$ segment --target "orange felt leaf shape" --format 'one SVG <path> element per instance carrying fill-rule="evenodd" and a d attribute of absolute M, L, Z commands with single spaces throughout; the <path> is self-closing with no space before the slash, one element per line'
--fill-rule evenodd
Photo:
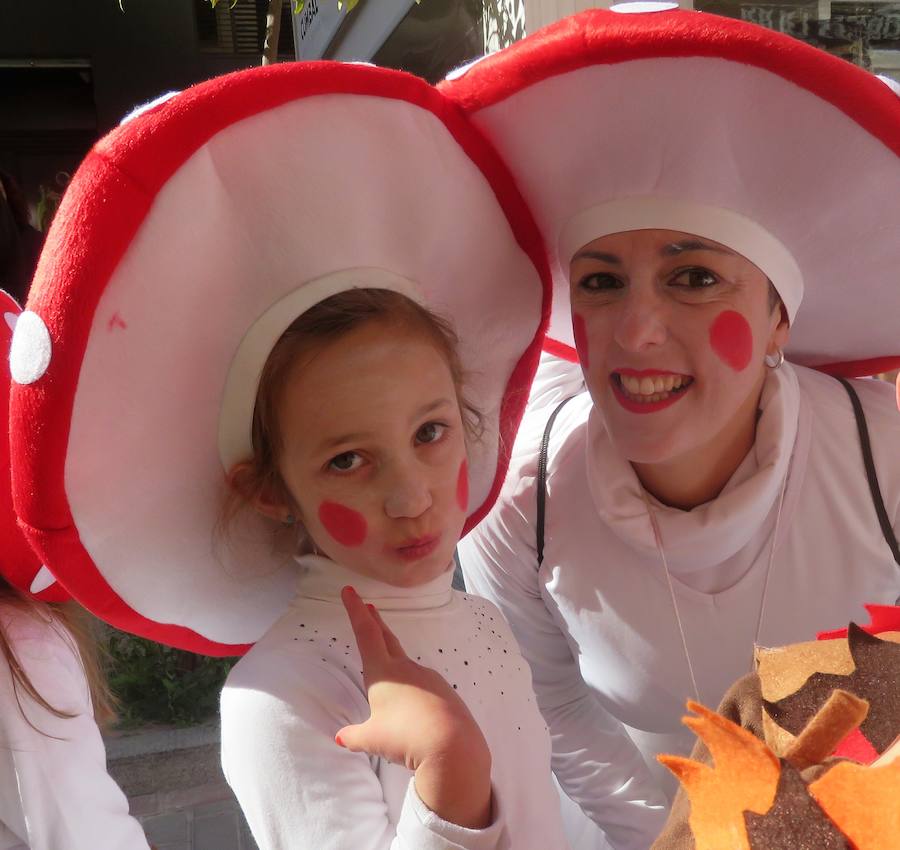
<path fill-rule="evenodd" d="M 900 846 L 900 760 L 881 766 L 867 766 L 846 762 L 839 763 L 809 786 L 809 792 L 823 810 L 853 844 L 855 850 L 898 850 Z"/>
<path fill-rule="evenodd" d="M 767 746 L 752 734 L 698 703 L 689 700 L 687 705 L 698 717 L 686 717 L 682 720 L 707 745 L 715 765 L 711 767 L 682 757 L 662 755 L 657 758 L 679 778 L 690 800 L 691 810 L 689 821 L 697 850 L 750 850 L 744 818 L 744 811 L 765 814 L 771 807 L 775 798 L 781 769 L 779 761 Z"/>

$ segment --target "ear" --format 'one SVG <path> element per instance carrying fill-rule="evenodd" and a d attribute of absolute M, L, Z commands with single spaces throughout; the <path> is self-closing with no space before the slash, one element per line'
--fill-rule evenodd
<path fill-rule="evenodd" d="M 770 332 L 769 341 L 766 350 L 766 354 L 775 354 L 777 350 L 784 351 L 788 343 L 790 330 L 787 314 L 784 306 L 780 301 L 771 312 Z"/>
<path fill-rule="evenodd" d="M 291 501 L 285 491 L 285 487 L 279 483 L 267 482 L 261 486 L 255 479 L 252 462 L 247 461 L 236 464 L 227 474 L 226 478 L 229 488 L 261 514 L 280 523 L 287 523 L 290 516 L 296 514 L 291 505 Z"/>

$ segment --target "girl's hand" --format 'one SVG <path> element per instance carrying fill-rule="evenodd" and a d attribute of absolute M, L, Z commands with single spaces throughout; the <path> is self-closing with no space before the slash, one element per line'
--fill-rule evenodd
<path fill-rule="evenodd" d="M 491 823 L 491 756 L 482 732 L 464 703 L 441 675 L 410 660 L 396 637 L 383 621 L 374 606 L 364 604 L 353 588 L 345 586 L 341 594 L 360 651 L 371 714 L 365 723 L 343 727 L 334 738 L 338 744 L 354 752 L 361 751 L 405 766 L 415 773 L 416 791 L 425 805 L 445 821 L 473 829 L 483 829 Z"/>

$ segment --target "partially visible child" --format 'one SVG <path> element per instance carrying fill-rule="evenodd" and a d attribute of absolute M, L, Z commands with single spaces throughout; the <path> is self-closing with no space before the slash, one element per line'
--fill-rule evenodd
<path fill-rule="evenodd" d="M 99 662 L 95 640 L 75 602 L 45 601 L 30 591 L 58 600 L 66 597 L 59 587 L 43 586 L 47 574 L 19 532 L 10 502 L 9 456 L 7 447 L 0 450 L 0 849 L 7 850 L 144 850 L 148 846 L 138 822 L 129 816 L 127 799 L 106 771 L 105 749 L 98 727 L 113 718 L 112 703 Z M 11 324 L 20 309 L 6 293 L 0 292 L 0 347 L 8 351 Z M 6 416 L 9 378 L 0 380 L 0 411 Z"/>

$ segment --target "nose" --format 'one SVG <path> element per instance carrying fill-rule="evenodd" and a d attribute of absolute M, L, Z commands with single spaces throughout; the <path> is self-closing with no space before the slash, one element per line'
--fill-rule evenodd
<path fill-rule="evenodd" d="M 621 306 L 621 311 L 616 321 L 614 335 L 616 343 L 624 350 L 634 352 L 643 352 L 664 344 L 668 335 L 665 308 L 659 296 L 654 291 L 643 293 L 631 292 Z"/>
<path fill-rule="evenodd" d="M 387 516 L 393 519 L 400 518 L 417 518 L 426 512 L 432 505 L 432 493 L 426 473 L 415 461 L 393 467 L 389 473 L 384 504 L 384 509 Z"/>

